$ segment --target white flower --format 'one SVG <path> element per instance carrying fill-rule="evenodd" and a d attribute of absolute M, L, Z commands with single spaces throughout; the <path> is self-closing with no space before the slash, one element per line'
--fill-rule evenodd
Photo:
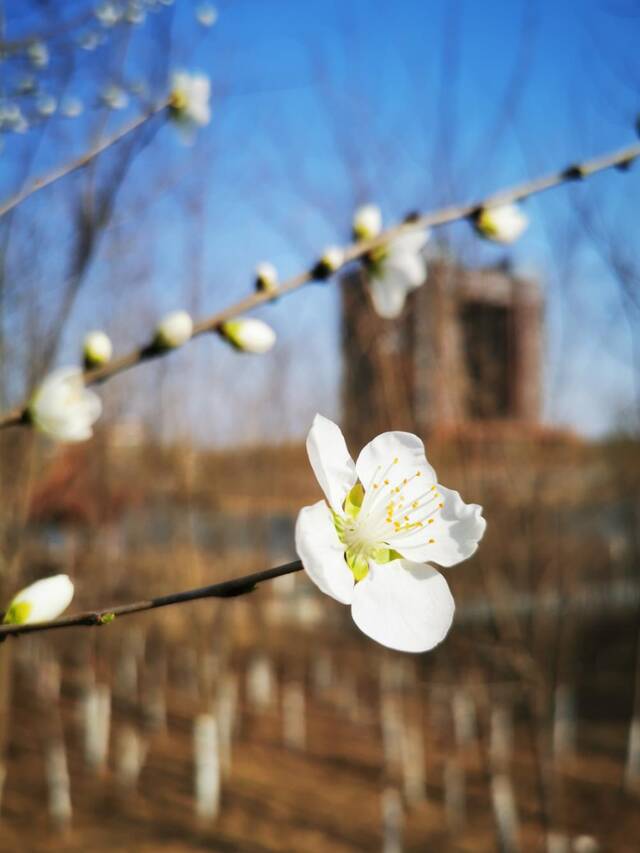
<path fill-rule="evenodd" d="M 269 292 L 275 292 L 278 288 L 278 273 L 276 268 L 271 262 L 261 262 L 256 266 L 255 273 L 255 280 L 257 289 Z"/>
<path fill-rule="evenodd" d="M 529 222 L 528 218 L 516 204 L 505 204 L 500 206 L 482 208 L 475 218 L 474 223 L 476 230 L 482 236 L 497 243 L 509 244 L 515 242 L 527 228 Z"/>
<path fill-rule="evenodd" d="M 200 25 L 207 28 L 212 27 L 216 22 L 218 18 L 218 12 L 215 7 L 208 3 L 201 3 L 196 10 L 196 18 Z"/>
<path fill-rule="evenodd" d="M 381 317 L 389 319 L 399 316 L 403 309 L 408 292 L 424 284 L 427 276 L 427 264 L 422 252 L 430 234 L 427 229 L 407 231 L 392 239 L 386 244 L 368 254 L 365 260 L 366 276 L 374 308 Z"/>
<path fill-rule="evenodd" d="M 193 322 L 189 314 L 184 309 L 167 314 L 157 326 L 155 336 L 155 343 L 161 347 L 168 348 L 175 348 L 181 346 L 191 338 L 193 330 Z"/>
<path fill-rule="evenodd" d="M 74 586 L 67 574 L 59 574 L 48 578 L 40 580 L 21 590 L 12 600 L 7 609 L 3 620 L 5 624 L 29 624 L 47 621 L 55 619 L 67 608 L 73 598 Z"/>
<path fill-rule="evenodd" d="M 104 364 L 111 360 L 113 349 L 112 344 L 107 334 L 100 330 L 94 330 L 87 333 L 83 342 L 83 355 L 86 366 L 95 366 Z"/>
<path fill-rule="evenodd" d="M 372 239 L 379 235 L 382 229 L 382 215 L 379 207 L 373 204 L 368 204 L 358 208 L 355 212 L 352 225 L 353 235 L 356 240 L 365 240 Z"/>
<path fill-rule="evenodd" d="M 41 95 L 36 102 L 36 109 L 39 114 L 44 117 L 49 117 L 55 113 L 57 106 L 57 102 L 56 98 L 50 95 Z"/>
<path fill-rule="evenodd" d="M 221 327 L 221 332 L 234 346 L 243 351 L 258 354 L 264 353 L 271 349 L 276 341 L 276 335 L 273 329 L 261 320 L 253 318 L 246 319 L 240 318 L 224 322 Z"/>
<path fill-rule="evenodd" d="M 403 432 L 384 432 L 364 447 L 354 464 L 338 426 L 317 414 L 306 441 L 310 463 L 327 499 L 301 509 L 296 524 L 296 549 L 307 573 L 323 592 L 351 607 L 352 617 L 361 630 L 379 643 L 401 651 L 420 652 L 432 648 L 444 638 L 453 620 L 454 603 L 445 579 L 429 562 L 449 567 L 473 555 L 486 527 L 479 505 L 464 503 L 458 493 L 437 484 L 435 472 L 426 460 L 424 446 L 417 436 Z"/>
<path fill-rule="evenodd" d="M 103 27 L 108 28 L 112 27 L 118 23 L 121 18 L 121 12 L 114 3 L 108 2 L 103 2 L 96 8 L 94 13 L 96 18 Z"/>
<path fill-rule="evenodd" d="M 133 0 L 128 5 L 125 11 L 124 16 L 125 21 L 130 24 L 135 25 L 143 23 L 146 17 L 146 13 L 139 0 Z"/>
<path fill-rule="evenodd" d="M 100 399 L 97 395 L 85 387 L 82 372 L 78 367 L 64 367 L 55 371 L 48 376 L 34 394 L 29 407 L 31 421 L 38 429 L 61 441 L 75 442 L 89 439 L 92 434 L 92 427 L 101 414 L 102 406 Z"/>
<path fill-rule="evenodd" d="M 169 106 L 172 117 L 186 132 L 192 132 L 195 128 L 207 125 L 211 117 L 210 104 L 210 80 L 205 74 L 193 74 L 186 72 L 175 72 L 172 76 L 171 90 L 169 100 Z"/>
<path fill-rule="evenodd" d="M 109 84 L 103 91 L 100 96 L 104 105 L 113 110 L 120 110 L 124 109 L 128 106 L 129 100 L 128 94 L 126 92 L 123 88 L 115 84 Z"/>
<path fill-rule="evenodd" d="M 75 118 L 82 114 L 83 108 L 82 100 L 74 96 L 66 96 L 62 101 L 60 107 L 60 111 L 63 116 L 67 118 Z"/>
<path fill-rule="evenodd" d="M 46 44 L 40 41 L 33 41 L 27 46 L 26 53 L 29 61 L 34 68 L 42 68 L 46 67 L 49 61 L 49 52 Z"/>

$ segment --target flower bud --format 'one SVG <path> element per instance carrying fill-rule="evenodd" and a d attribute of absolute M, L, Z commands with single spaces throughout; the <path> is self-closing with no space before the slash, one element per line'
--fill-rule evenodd
<path fill-rule="evenodd" d="M 221 333 L 239 350 L 257 354 L 265 353 L 272 348 L 276 340 L 276 335 L 273 329 L 261 320 L 253 318 L 246 319 L 238 318 L 223 323 L 220 329 Z"/>
<path fill-rule="evenodd" d="M 355 240 L 365 240 L 372 239 L 378 236 L 382 229 L 382 215 L 379 207 L 373 204 L 367 204 L 358 208 L 355 213 L 352 224 L 353 236 Z"/>
<path fill-rule="evenodd" d="M 484 207 L 475 215 L 474 226 L 480 235 L 494 242 L 509 244 L 515 242 L 527 228 L 529 221 L 527 217 L 516 204 L 506 204 L 502 205 Z"/>
<path fill-rule="evenodd" d="M 84 365 L 87 368 L 103 365 L 110 361 L 113 351 L 112 343 L 104 331 L 94 330 L 87 333 L 84 339 L 83 346 Z"/>
<path fill-rule="evenodd" d="M 38 581 L 21 590 L 12 600 L 6 610 L 3 621 L 6 624 L 31 624 L 56 619 L 68 606 L 73 598 L 74 586 L 67 574 L 58 574 Z"/>
<path fill-rule="evenodd" d="M 269 293 L 275 293 L 278 289 L 278 275 L 276 267 L 269 262 L 260 262 L 255 269 L 255 284 L 257 290 Z"/>
<path fill-rule="evenodd" d="M 183 310 L 178 310 L 170 313 L 166 315 L 156 328 L 155 339 L 156 346 L 166 349 L 176 348 L 183 345 L 191 338 L 193 330 L 193 322 L 189 314 Z"/>
<path fill-rule="evenodd" d="M 323 279 L 327 278 L 339 269 L 344 264 L 344 251 L 340 248 L 335 246 L 331 246 L 326 248 L 323 254 L 318 261 L 313 269 L 312 274 L 315 279 Z"/>

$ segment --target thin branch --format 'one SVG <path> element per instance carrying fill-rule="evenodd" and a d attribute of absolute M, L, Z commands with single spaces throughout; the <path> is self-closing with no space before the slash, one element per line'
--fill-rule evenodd
<path fill-rule="evenodd" d="M 226 598 L 244 595 L 253 591 L 260 583 L 302 570 L 302 563 L 298 560 L 292 562 L 254 573 L 203 587 L 113 607 L 88 611 L 54 620 L 30 624 L 0 624 L 0 643 L 8 636 L 47 631 L 62 628 L 99 626 L 110 623 L 117 617 L 207 598 Z"/>
<path fill-rule="evenodd" d="M 439 226 L 460 220 L 473 219 L 482 208 L 512 203 L 543 192 L 563 184 L 587 178 L 599 172 L 615 167 L 626 170 L 640 154 L 640 143 L 636 143 L 625 148 L 571 165 L 559 171 L 524 182 L 497 192 L 478 201 L 454 205 L 414 217 L 407 221 L 392 226 L 373 239 L 353 243 L 345 248 L 341 267 L 364 256 L 401 234 L 422 228 Z M 291 278 L 275 290 L 252 293 L 231 306 L 194 324 L 193 337 L 219 330 L 223 323 L 262 304 L 268 303 L 289 293 L 320 277 L 314 267 Z M 85 371 L 84 376 L 86 384 L 100 383 L 143 362 L 166 355 L 173 350 L 157 348 L 153 343 L 149 343 L 102 366 Z M 0 416 L 0 429 L 28 423 L 28 404 L 22 404 Z"/>
<path fill-rule="evenodd" d="M 111 135 L 100 141 L 78 157 L 46 174 L 35 179 L 21 190 L 0 204 L 0 217 L 5 215 L 32 195 L 66 176 L 83 167 L 125 137 L 143 125 L 156 115 L 167 107 L 168 103 L 166 100 L 155 106 L 149 111 L 138 116 Z"/>

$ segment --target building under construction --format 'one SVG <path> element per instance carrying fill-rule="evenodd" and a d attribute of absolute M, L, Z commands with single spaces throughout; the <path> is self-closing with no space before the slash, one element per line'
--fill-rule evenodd
<path fill-rule="evenodd" d="M 373 310 L 360 272 L 347 276 L 343 282 L 343 424 L 355 445 L 386 429 L 406 429 L 422 435 L 451 434 L 479 437 L 527 432 L 541 424 L 543 302 L 538 282 L 515 275 L 506 267 L 467 269 L 448 260 L 437 260 L 430 263 L 427 284 L 409 294 L 402 316 L 395 320 L 380 319 Z"/>

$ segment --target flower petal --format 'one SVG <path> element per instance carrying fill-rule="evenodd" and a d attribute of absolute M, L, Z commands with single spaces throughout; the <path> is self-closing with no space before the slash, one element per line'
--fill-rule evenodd
<path fill-rule="evenodd" d="M 356 481 L 355 467 L 347 448 L 342 432 L 336 424 L 317 413 L 307 438 L 306 447 L 310 462 L 317 479 L 330 505 L 336 512 L 341 513 L 345 498 Z"/>
<path fill-rule="evenodd" d="M 391 431 L 380 434 L 365 446 L 358 456 L 355 467 L 358 477 L 366 490 L 370 489 L 375 479 L 387 477 L 391 486 L 401 485 L 404 479 L 412 478 L 412 490 L 424 491 L 428 487 L 436 483 L 436 473 L 427 461 L 423 442 L 415 434 L 398 431 Z M 414 477 L 420 471 L 420 477 Z"/>
<path fill-rule="evenodd" d="M 406 299 L 406 295 L 409 288 L 406 277 L 403 272 L 392 267 L 385 263 L 380 273 L 371 275 L 369 281 L 369 288 L 374 309 L 379 316 L 385 319 L 392 319 L 398 317 L 402 312 Z"/>
<path fill-rule="evenodd" d="M 409 534 L 401 535 L 390 540 L 392 547 L 408 559 L 433 562 L 444 567 L 450 567 L 470 557 L 476 550 L 486 528 L 486 522 L 482 515 L 482 507 L 476 504 L 465 504 L 459 493 L 438 484 L 437 489 L 438 499 L 444 506 L 431 516 L 429 525 Z"/>
<path fill-rule="evenodd" d="M 330 511 L 325 501 L 320 501 L 313 505 L 305 507 L 300 511 L 296 522 L 295 535 L 296 550 L 308 575 L 322 592 L 345 604 L 351 603 L 353 594 L 354 578 L 345 561 L 344 554 L 346 550 L 338 538 Z"/>
<path fill-rule="evenodd" d="M 365 634 L 383 645 L 396 650 L 410 652 L 422 652 L 431 649 L 444 639 L 452 623 L 455 607 L 452 595 L 443 576 L 433 567 L 404 560 L 397 560 L 384 565 L 370 563 L 370 570 L 366 577 L 355 586 L 351 611 L 355 623 Z"/>

